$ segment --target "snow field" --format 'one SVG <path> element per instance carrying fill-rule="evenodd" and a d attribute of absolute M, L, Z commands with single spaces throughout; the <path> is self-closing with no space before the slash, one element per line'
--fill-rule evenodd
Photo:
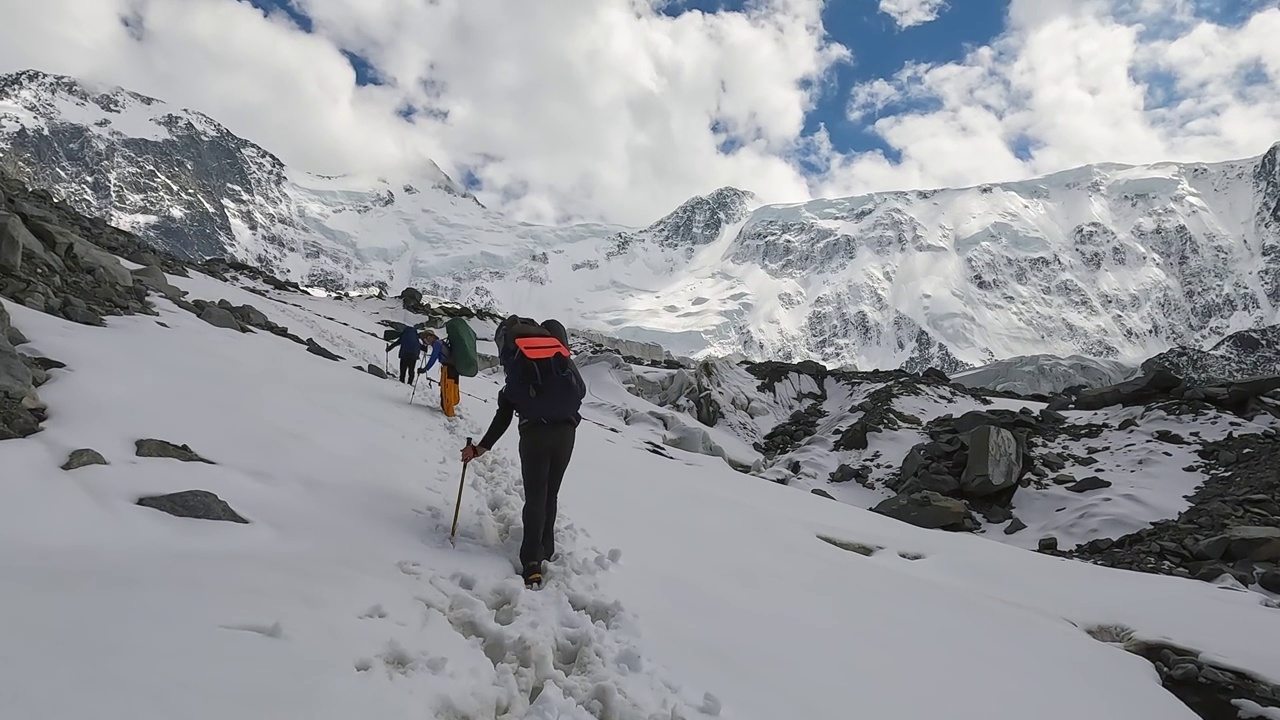
<path fill-rule="evenodd" d="M 525 591 L 512 565 L 519 539 L 520 493 L 513 438 L 470 468 L 456 550 L 448 542 L 464 437 L 484 430 L 474 419 L 445 424 L 427 391 L 410 407 L 407 388 L 308 354 L 299 346 L 268 334 L 240 335 L 213 327 L 161 300 L 161 328 L 151 317 L 113 318 L 108 329 L 85 328 L 8 304 L 14 321 L 40 338 L 24 349 L 68 362 L 41 391 L 52 420 L 32 441 L 0 444 L 0 466 L 23 468 L 7 485 L 0 535 L 15 552 L 0 553 L 0 565 L 21 583 L 5 585 L 0 662 L 16 691 L 0 704 L 4 717 L 103 717 L 224 717 L 321 718 L 427 716 L 456 719 L 524 717 L 532 702 L 544 713 L 570 699 L 600 718 L 696 717 L 632 637 L 625 608 L 599 593 L 594 574 L 606 572 L 621 554 L 595 551 L 572 523 L 563 523 L 558 539 L 563 556 L 549 571 L 549 585 L 536 594 Z M 371 358 L 382 343 L 315 316 L 304 328 L 288 308 L 193 274 L 173 281 L 198 296 L 251 302 L 294 331 L 338 348 L 361 342 Z M 138 495 L 209 489 L 252 521 L 248 526 L 177 518 L 131 504 Z M 216 466 L 133 456 L 132 441 L 145 436 L 189 444 Z M 112 463 L 65 473 L 57 467 L 76 446 L 97 448 Z M 464 412 L 488 417 L 464 397 Z"/>

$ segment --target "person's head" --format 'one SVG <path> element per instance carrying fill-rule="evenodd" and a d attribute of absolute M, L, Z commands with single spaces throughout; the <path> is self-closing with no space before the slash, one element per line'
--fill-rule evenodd
<path fill-rule="evenodd" d="M 429 343 L 433 343 L 438 339 L 437 336 L 433 330 L 428 329 L 423 331 L 422 338 L 425 342 Z"/>

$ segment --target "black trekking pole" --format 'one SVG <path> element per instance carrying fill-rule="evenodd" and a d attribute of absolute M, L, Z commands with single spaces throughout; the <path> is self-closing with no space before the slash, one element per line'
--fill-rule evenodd
<path fill-rule="evenodd" d="M 450 538 L 451 544 L 455 546 L 455 538 L 460 512 L 463 491 L 465 484 L 465 479 L 468 463 L 464 461 L 463 465 L 453 521 Z M 468 436 L 466 446 L 467 448 L 473 447 L 472 438 Z"/>
<path fill-rule="evenodd" d="M 384 374 L 389 375 L 389 354 L 390 350 L 389 349 L 385 351 L 384 360 Z"/>
<path fill-rule="evenodd" d="M 414 397 L 416 394 L 416 388 L 420 377 L 415 368 L 415 375 L 414 379 L 413 388 L 409 402 L 412 405 Z"/>

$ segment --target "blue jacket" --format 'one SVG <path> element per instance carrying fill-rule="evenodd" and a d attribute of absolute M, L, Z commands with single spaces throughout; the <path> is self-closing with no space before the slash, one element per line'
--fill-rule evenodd
<path fill-rule="evenodd" d="M 400 337 L 388 346 L 388 351 L 398 346 L 400 347 L 399 357 L 403 358 L 416 357 L 422 352 L 422 344 L 417 331 L 414 327 L 410 326 L 402 330 Z"/>
<path fill-rule="evenodd" d="M 437 338 L 431 345 L 431 353 L 426 364 L 422 369 L 423 373 L 429 370 L 438 360 L 443 365 L 448 363 L 448 348 L 441 339 Z"/>

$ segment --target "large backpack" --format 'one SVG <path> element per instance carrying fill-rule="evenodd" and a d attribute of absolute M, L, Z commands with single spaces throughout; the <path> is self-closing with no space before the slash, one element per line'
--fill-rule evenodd
<path fill-rule="evenodd" d="M 585 391 L 572 360 L 563 326 L 552 320 L 539 324 L 532 320 L 512 315 L 500 324 L 495 335 L 500 360 L 505 372 L 505 396 L 511 402 L 522 421 L 547 422 L 576 422 L 581 418 L 578 414 Z"/>
<path fill-rule="evenodd" d="M 461 317 L 455 317 L 445 323 L 449 356 L 449 363 L 461 376 L 472 377 L 477 375 L 479 368 L 475 333 L 468 323 Z"/>

